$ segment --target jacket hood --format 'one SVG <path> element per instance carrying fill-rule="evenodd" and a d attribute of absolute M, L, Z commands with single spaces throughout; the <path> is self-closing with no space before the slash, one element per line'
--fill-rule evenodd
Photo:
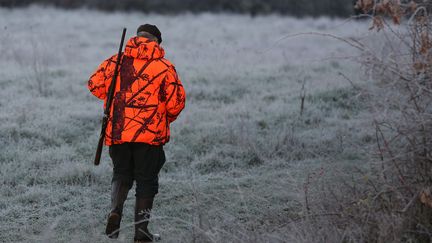
<path fill-rule="evenodd" d="M 156 42 L 150 40 L 144 37 L 143 37 L 135 36 L 137 37 L 133 37 L 127 42 L 125 50 L 124 55 L 127 56 L 139 59 L 144 59 L 149 60 L 163 58 L 165 53 L 163 48 Z"/>

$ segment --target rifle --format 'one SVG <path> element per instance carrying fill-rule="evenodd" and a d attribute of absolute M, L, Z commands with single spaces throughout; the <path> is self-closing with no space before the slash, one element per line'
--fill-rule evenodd
<path fill-rule="evenodd" d="M 96 152 L 94 161 L 94 165 L 99 165 L 103 148 L 103 145 L 105 137 L 106 130 L 108 123 L 109 118 L 111 109 L 111 105 L 113 100 L 114 93 L 116 85 L 117 78 L 119 70 L 119 66 L 121 61 L 121 57 L 123 48 L 124 41 L 126 33 L 127 28 L 123 28 L 123 30 L 119 49 L 115 68 L 114 72 L 107 96 L 107 100 L 106 105 L 104 112 L 104 116 L 102 122 L 102 127 Z"/>

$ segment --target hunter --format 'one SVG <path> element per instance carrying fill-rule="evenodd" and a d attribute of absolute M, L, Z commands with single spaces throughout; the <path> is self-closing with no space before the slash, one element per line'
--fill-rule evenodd
<path fill-rule="evenodd" d="M 111 238 L 118 238 L 123 209 L 123 205 L 134 182 L 136 182 L 135 227 L 134 242 L 151 242 L 157 240 L 158 235 L 149 233 L 148 225 L 155 195 L 159 192 L 158 174 L 165 162 L 165 154 L 162 146 L 170 140 L 170 125 L 178 116 L 185 106 L 185 92 L 174 66 L 170 61 L 164 58 L 165 51 L 160 45 L 162 41 L 161 33 L 157 27 L 149 24 L 138 26 L 137 35 L 128 40 L 124 51 L 120 59 L 120 67 L 114 94 L 112 107 L 105 136 L 105 145 L 109 146 L 109 154 L 113 163 L 113 170 L 111 200 L 111 210 L 108 216 L 106 228 L 106 234 Z M 108 92 L 118 56 L 114 55 L 102 63 L 90 78 L 88 82 L 88 87 L 92 94 L 106 102 Z"/>

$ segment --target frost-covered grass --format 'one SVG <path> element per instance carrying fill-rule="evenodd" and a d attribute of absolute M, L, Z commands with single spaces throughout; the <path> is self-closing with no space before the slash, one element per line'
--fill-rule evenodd
<path fill-rule="evenodd" d="M 356 81 L 364 81 L 357 66 L 338 57 L 357 55 L 352 48 L 341 42 L 318 36 L 304 36 L 277 41 L 282 37 L 299 32 L 316 31 L 336 34 L 343 37 L 360 37 L 367 28 L 367 24 L 327 19 L 299 19 L 276 16 L 256 17 L 211 14 L 167 16 L 132 13 L 105 13 L 85 10 L 69 11 L 31 7 L 17 10 L 0 9 L 0 133 L 0 242 L 109 242 L 103 234 L 108 207 L 112 165 L 105 150 L 101 165 L 95 168 L 92 163 L 99 132 L 103 104 L 88 92 L 85 82 L 100 62 L 116 52 L 122 26 L 128 27 L 128 36 L 132 36 L 137 26 L 147 22 L 156 24 L 162 30 L 167 57 L 175 63 L 188 95 L 187 108 L 172 128 L 172 140 L 165 148 L 168 160 L 160 176 L 160 193 L 157 197 L 151 229 L 160 233 L 166 242 L 284 242 L 313 241 L 316 237 L 304 238 L 303 229 L 293 228 L 291 223 L 303 215 L 304 184 L 308 174 L 322 170 L 326 173 L 348 170 L 353 166 L 362 166 L 373 133 L 363 97 L 338 72 L 342 73 Z M 129 242 L 133 236 L 132 218 L 134 198 L 131 190 L 125 208 L 125 216 L 119 242 Z M 305 80 L 306 98 L 304 115 L 300 117 L 300 95 Z"/>

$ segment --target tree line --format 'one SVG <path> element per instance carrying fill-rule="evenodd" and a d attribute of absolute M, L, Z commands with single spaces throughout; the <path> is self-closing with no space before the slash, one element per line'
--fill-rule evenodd
<path fill-rule="evenodd" d="M 47 5 L 70 9 L 84 7 L 109 11 L 119 10 L 130 11 L 132 10 L 137 11 L 161 13 L 167 14 L 174 13 L 191 12 L 195 13 L 200 12 L 221 12 L 244 13 L 254 15 L 274 13 L 297 16 L 319 16 L 323 15 L 345 17 L 354 13 L 353 0 L 310 0 L 306 1 L 298 0 L 240 0 L 236 1 L 228 0 L 137 0 L 124 0 L 120 1 L 116 0 L 0 0 L 0 6 L 5 7 L 20 7 L 35 4 Z"/>

